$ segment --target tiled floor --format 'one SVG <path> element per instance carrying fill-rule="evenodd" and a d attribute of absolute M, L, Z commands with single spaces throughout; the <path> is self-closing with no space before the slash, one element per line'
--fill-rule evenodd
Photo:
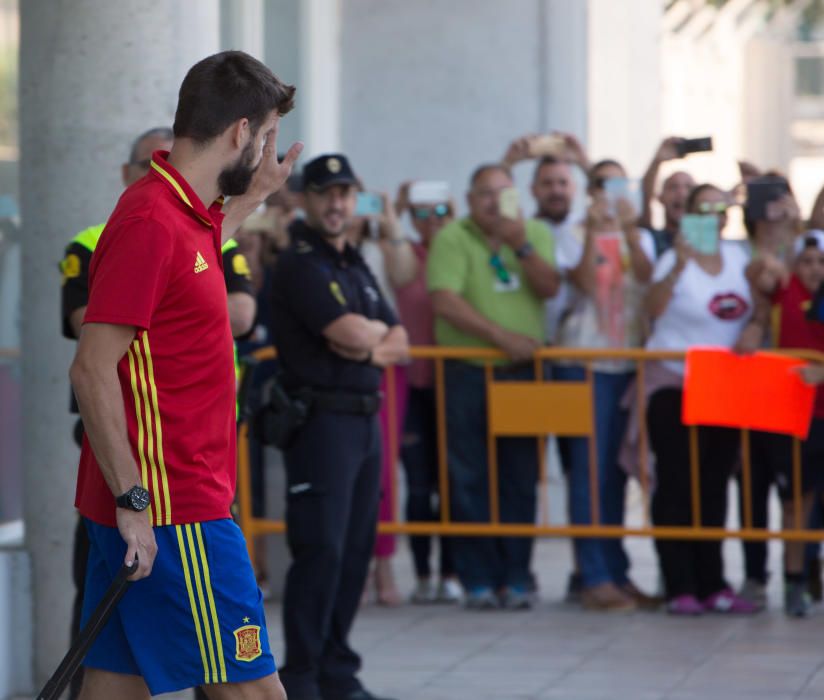
<path fill-rule="evenodd" d="M 662 613 L 592 614 L 561 602 L 570 559 L 568 542 L 544 541 L 537 548 L 535 562 L 542 589 L 540 606 L 530 612 L 469 612 L 457 607 L 423 607 L 408 605 L 391 610 L 368 604 L 359 615 L 353 641 L 365 660 L 363 679 L 372 691 L 401 700 L 786 700 L 824 698 L 824 614 L 804 620 L 788 620 L 780 609 L 780 581 L 771 586 L 771 611 L 749 618 L 710 616 L 693 619 L 674 619 Z M 657 585 L 653 549 L 648 541 L 628 541 L 637 581 L 649 590 Z M 732 541 L 727 546 L 728 575 L 736 584 L 740 578 L 740 546 Z M 395 566 L 404 589 L 411 588 L 411 575 L 406 548 L 402 542 Z M 278 606 L 269 607 L 272 642 L 281 656 Z M 780 546 L 771 544 L 772 570 L 779 571 Z M 183 699 L 186 693 L 165 697 Z"/>

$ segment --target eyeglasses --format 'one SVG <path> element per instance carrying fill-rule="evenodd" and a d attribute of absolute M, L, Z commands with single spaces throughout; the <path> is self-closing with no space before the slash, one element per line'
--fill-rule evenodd
<path fill-rule="evenodd" d="M 722 214 L 726 213 L 728 206 L 725 202 L 702 202 L 698 204 L 697 208 L 700 213 L 709 213 Z"/>
<path fill-rule="evenodd" d="M 449 213 L 449 207 L 445 204 L 439 204 L 432 207 L 416 207 L 412 208 L 412 216 L 417 220 L 426 220 L 431 217 L 442 218 L 446 217 Z"/>
<path fill-rule="evenodd" d="M 490 264 L 494 270 L 498 279 L 505 284 L 509 284 L 511 280 L 510 273 L 509 273 L 499 255 L 496 253 L 491 256 L 490 260 Z"/>

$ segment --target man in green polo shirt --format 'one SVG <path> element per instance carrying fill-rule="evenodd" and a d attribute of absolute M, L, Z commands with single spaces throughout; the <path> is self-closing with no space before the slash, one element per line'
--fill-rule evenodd
<path fill-rule="evenodd" d="M 428 259 L 427 277 L 436 318 L 436 340 L 440 345 L 466 347 L 493 347 L 502 349 L 509 359 L 496 362 L 495 377 L 509 381 L 534 379 L 533 355 L 544 339 L 544 300 L 556 294 L 561 280 L 554 264 L 554 241 L 550 229 L 541 221 L 503 216 L 499 202 L 502 191 L 513 186 L 511 174 L 503 164 L 482 165 L 473 173 L 468 194 L 469 217 L 449 224 L 437 234 Z M 452 519 L 459 522 L 490 522 L 489 510 L 486 397 L 484 371 L 477 361 L 455 361 L 446 363 L 448 451 Z M 456 568 L 467 593 L 466 606 L 477 609 L 505 608 L 522 609 L 531 607 L 529 566 L 532 546 L 532 538 L 458 538 L 454 548 Z M 511 523 L 534 523 L 538 457 L 533 438 L 508 438 L 498 440 L 500 520 Z"/>

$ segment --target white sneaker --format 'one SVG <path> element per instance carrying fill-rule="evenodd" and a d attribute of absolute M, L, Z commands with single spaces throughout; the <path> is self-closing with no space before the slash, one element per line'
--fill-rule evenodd
<path fill-rule="evenodd" d="M 410 597 L 411 602 L 415 604 L 431 604 L 437 602 L 438 596 L 438 591 L 434 583 L 430 580 L 419 580 L 414 591 L 413 592 Z"/>
<path fill-rule="evenodd" d="M 462 589 L 457 580 L 451 578 L 440 581 L 437 592 L 437 602 L 451 604 L 458 603 L 462 599 L 463 593 Z"/>

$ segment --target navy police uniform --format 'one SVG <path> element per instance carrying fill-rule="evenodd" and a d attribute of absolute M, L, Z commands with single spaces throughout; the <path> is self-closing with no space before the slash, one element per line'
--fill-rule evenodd
<path fill-rule="evenodd" d="M 277 332 L 283 386 L 290 395 L 309 391 L 312 407 L 306 422 L 284 452 L 287 475 L 287 537 L 293 561 L 286 580 L 282 612 L 287 653 L 280 675 L 290 697 L 330 700 L 352 697 L 370 697 L 356 678 L 361 659 L 349 645 L 348 637 L 363 591 L 375 540 L 380 487 L 381 441 L 377 416 L 381 370 L 371 364 L 346 359 L 332 351 L 322 331 L 344 314 L 353 313 L 394 326 L 398 321 L 359 253 L 348 243 L 341 253 L 301 220 L 291 226 L 291 247 L 280 256 L 274 271 L 272 319 Z M 318 189 L 337 183 L 353 184 L 355 178 L 343 156 L 323 156 L 308 164 L 304 171 L 304 188 L 315 182 Z"/>

